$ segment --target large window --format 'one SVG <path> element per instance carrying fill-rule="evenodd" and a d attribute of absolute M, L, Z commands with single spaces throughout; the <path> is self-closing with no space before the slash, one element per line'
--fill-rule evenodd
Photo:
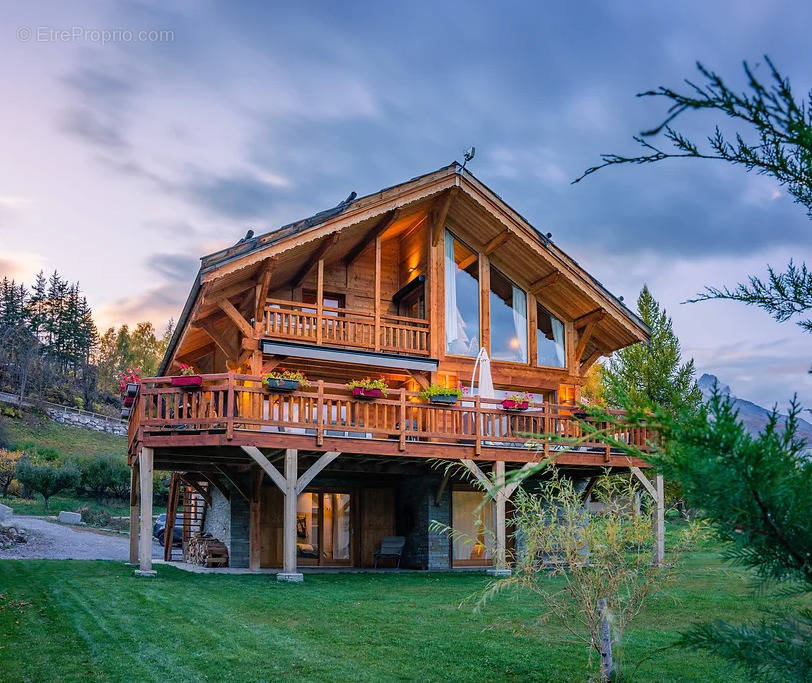
<path fill-rule="evenodd" d="M 527 342 L 528 338 L 527 321 L 527 301 L 525 292 L 494 267 L 490 268 L 490 313 L 491 359 L 524 363 L 528 363 Z"/>
<path fill-rule="evenodd" d="M 563 323 L 545 309 L 541 304 L 537 304 L 537 363 L 541 366 L 565 368 L 565 336 Z"/>
<path fill-rule="evenodd" d="M 479 301 L 478 258 L 477 254 L 458 240 L 451 233 L 445 232 L 445 305 L 446 353 L 455 355 L 476 356 L 480 349 L 479 332 Z"/>

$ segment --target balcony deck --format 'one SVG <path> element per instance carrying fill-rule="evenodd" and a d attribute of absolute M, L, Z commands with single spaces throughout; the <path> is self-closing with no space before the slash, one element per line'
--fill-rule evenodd
<path fill-rule="evenodd" d="M 429 320 L 384 314 L 376 316 L 374 312 L 274 299 L 268 299 L 264 311 L 263 330 L 267 338 L 398 354 L 403 355 L 429 356 Z"/>
<path fill-rule="evenodd" d="M 558 464 L 612 467 L 647 466 L 643 461 L 632 459 L 600 442 L 584 438 L 581 420 L 573 415 L 573 407 L 534 402 L 526 412 L 504 411 L 500 399 L 464 398 L 455 405 L 438 405 L 422 401 L 417 393 L 399 389 L 390 391 L 387 397 L 370 401 L 356 398 L 343 385 L 317 382 L 308 388 L 291 392 L 271 391 L 262 385 L 259 377 L 229 373 L 203 375 L 203 387 L 192 390 L 174 387 L 169 377 L 143 379 L 133 409 L 129 427 L 129 452 L 132 459 L 141 447 L 189 449 L 201 447 L 227 447 L 252 446 L 277 449 L 289 448 L 387 456 L 458 459 L 470 458 L 488 461 L 531 462 L 552 456 Z M 643 427 L 616 430 L 615 437 L 645 449 L 651 434 Z M 556 435 L 552 440 L 538 435 Z"/>

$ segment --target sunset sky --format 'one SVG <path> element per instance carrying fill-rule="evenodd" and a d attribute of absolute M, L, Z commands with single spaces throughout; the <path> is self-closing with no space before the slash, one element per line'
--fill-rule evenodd
<path fill-rule="evenodd" d="M 202 255 L 237 241 L 250 228 L 264 232 L 338 203 L 354 190 L 362 195 L 461 159 L 463 148 L 477 146 L 470 169 L 616 294 L 632 304 L 644 282 L 669 310 L 687 356 L 695 358 L 698 371 L 714 373 L 738 395 L 764 405 L 784 402 L 795 391 L 812 406 L 812 338 L 791 323 L 777 324 L 763 313 L 734 303 L 680 304 L 706 284 L 733 284 L 749 273 L 764 273 L 767 262 L 783 269 L 789 259 L 812 261 L 811 221 L 773 180 L 717 163 L 690 161 L 606 170 L 575 186 L 570 183 L 603 152 L 633 152 L 631 136 L 663 119 L 664 102 L 634 98 L 642 90 L 695 78 L 697 59 L 743 87 L 741 60 L 757 63 L 766 53 L 791 80 L 799 99 L 812 88 L 809 45 L 812 3 L 779 1 L 646 3 L 628 1 L 564 3 L 464 2 L 361 3 L 47 2 L 5 3 L 0 28 L 0 274 L 30 282 L 38 269 L 57 270 L 86 291 L 100 327 L 149 318 L 159 327 L 179 313 Z M 682 128 L 699 136 L 713 129 L 714 118 L 697 117 L 685 120 Z"/>

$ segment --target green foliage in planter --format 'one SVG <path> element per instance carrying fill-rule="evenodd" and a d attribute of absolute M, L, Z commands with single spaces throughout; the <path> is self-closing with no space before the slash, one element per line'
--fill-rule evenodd
<path fill-rule="evenodd" d="M 386 379 L 382 377 L 377 379 L 373 379 L 368 377 L 360 380 L 352 380 L 345 385 L 350 390 L 359 387 L 365 390 L 374 390 L 376 389 L 381 391 L 383 396 L 387 395 L 389 387 Z"/>
<path fill-rule="evenodd" d="M 464 392 L 461 386 L 455 387 L 447 387 L 436 384 L 432 384 L 428 387 L 420 392 L 419 396 L 425 400 L 429 400 L 433 396 L 454 396 L 458 399 L 462 397 Z"/>

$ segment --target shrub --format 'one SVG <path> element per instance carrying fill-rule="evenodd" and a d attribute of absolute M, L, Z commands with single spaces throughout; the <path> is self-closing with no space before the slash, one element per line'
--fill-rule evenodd
<path fill-rule="evenodd" d="M 80 474 L 79 482 L 86 492 L 93 495 L 99 504 L 107 494 L 115 495 L 127 490 L 129 483 L 130 473 L 124 457 L 113 455 L 103 455 L 101 456 L 90 456 L 78 458 L 76 461 Z"/>
<path fill-rule="evenodd" d="M 15 476 L 28 490 L 39 493 L 43 496 L 46 510 L 49 509 L 49 501 L 50 497 L 71 486 L 75 486 L 80 478 L 79 471 L 75 463 L 69 462 L 58 464 L 50 462 L 36 463 L 26 456 L 19 460 L 16 467 Z"/>
<path fill-rule="evenodd" d="M 0 487 L 3 497 L 8 497 L 9 489 L 15 476 L 16 465 L 22 454 L 17 451 L 11 451 L 0 448 Z"/>

